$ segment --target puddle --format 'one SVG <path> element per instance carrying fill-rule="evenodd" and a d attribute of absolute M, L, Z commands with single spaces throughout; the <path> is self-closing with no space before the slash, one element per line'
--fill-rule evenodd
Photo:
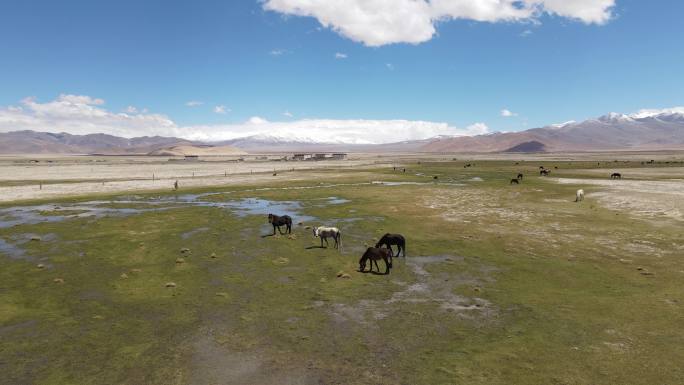
<path fill-rule="evenodd" d="M 15 244 L 9 243 L 1 237 L 0 240 L 0 254 L 3 254 L 13 259 L 21 259 L 25 258 L 25 251 L 21 248 Z"/>
<path fill-rule="evenodd" d="M 190 194 L 145 198 L 134 196 L 128 196 L 109 201 L 91 201 L 72 204 L 46 204 L 31 206 L 18 206 L 0 209 L 0 228 L 9 228 L 20 225 L 32 225 L 42 223 L 59 222 L 70 219 L 85 218 L 99 218 L 111 216 L 123 216 L 181 208 L 189 206 L 204 207 L 212 207 L 231 210 L 239 217 L 244 217 L 250 215 L 267 215 L 271 213 L 279 215 L 288 215 L 298 222 L 315 220 L 315 217 L 298 214 L 303 207 L 302 202 L 294 201 L 273 201 L 262 199 L 250 198 L 228 201 L 211 201 L 204 198 L 217 193 L 207 193 L 205 194 Z M 342 204 L 350 201 L 334 197 L 328 198 L 326 204 Z M 67 211 L 78 213 L 65 215 L 61 211 Z M 136 207 L 125 207 L 127 205 Z"/>

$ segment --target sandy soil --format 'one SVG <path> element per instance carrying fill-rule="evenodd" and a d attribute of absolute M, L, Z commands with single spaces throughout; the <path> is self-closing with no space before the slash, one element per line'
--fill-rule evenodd
<path fill-rule="evenodd" d="M 575 185 L 585 190 L 587 198 L 595 199 L 603 206 L 615 209 L 629 211 L 638 216 L 654 218 L 669 218 L 681 221 L 684 220 L 684 180 L 679 179 L 665 180 L 609 180 L 562 178 L 554 178 L 557 183 Z M 669 169 L 659 169 L 653 173 L 643 175 L 646 177 L 666 173 Z"/>
<path fill-rule="evenodd" d="M 0 202 L 7 202 L 19 200 L 43 199 L 79 195 L 172 189 L 174 182 L 178 179 L 180 188 L 217 186 L 254 183 L 266 180 L 273 181 L 289 181 L 315 178 L 323 173 L 316 174 L 316 170 L 346 169 L 360 169 L 372 167 L 383 163 L 373 158 L 352 160 L 309 162 L 279 162 L 271 161 L 249 162 L 195 162 L 123 161 L 76 162 L 71 160 L 61 160 L 50 163 L 43 162 L 36 164 L 5 162 L 0 163 Z M 10 182 L 27 181 L 29 182 L 3 186 L 3 182 Z M 274 169 L 277 175 L 273 176 Z"/>

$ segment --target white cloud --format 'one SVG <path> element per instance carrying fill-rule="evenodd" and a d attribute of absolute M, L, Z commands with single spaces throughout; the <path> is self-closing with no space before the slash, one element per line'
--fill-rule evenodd
<path fill-rule="evenodd" d="M 270 55 L 275 56 L 280 56 L 288 52 L 287 50 L 281 49 L 274 49 L 269 52 Z"/>
<path fill-rule="evenodd" d="M 284 111 L 282 115 L 287 117 L 289 118 L 293 118 L 294 116 L 291 112 L 287 111 Z"/>
<path fill-rule="evenodd" d="M 490 133 L 489 127 L 484 123 L 479 122 L 481 123 L 476 123 L 471 125 L 466 128 L 464 136 L 465 135 L 471 136 L 476 135 L 482 135 Z"/>
<path fill-rule="evenodd" d="M 193 100 L 185 103 L 186 106 L 189 107 L 196 107 L 204 104 L 204 102 L 200 101 Z"/>
<path fill-rule="evenodd" d="M 86 96 L 68 95 L 61 95 L 51 102 L 41 103 L 34 98 L 24 98 L 19 106 L 0 107 L 0 132 L 20 130 L 29 130 L 49 132 L 68 132 L 74 134 L 106 133 L 119 136 L 128 137 L 147 135 L 158 135 L 179 136 L 183 134 L 173 121 L 164 115 L 158 114 L 149 114 L 144 110 L 139 113 L 122 112 L 118 113 L 111 112 L 101 107 L 105 102 L 101 99 L 97 99 Z"/>
<path fill-rule="evenodd" d="M 231 111 L 232 110 L 223 105 L 218 105 L 214 107 L 213 111 L 218 114 L 225 114 Z"/>
<path fill-rule="evenodd" d="M 111 112 L 102 107 L 105 101 L 82 96 L 62 95 L 53 101 L 41 103 L 32 98 L 26 98 L 17 106 L 0 107 L 0 132 L 27 130 L 81 134 L 105 133 L 125 137 L 133 137 L 149 135 L 170 136 L 194 140 L 218 141 L 256 135 L 272 135 L 289 139 L 308 139 L 327 142 L 362 143 L 383 143 L 423 139 L 441 135 L 462 136 L 488 133 L 489 129 L 482 123 L 477 123 L 463 129 L 455 127 L 443 122 L 400 120 L 374 120 L 354 119 L 344 120 L 322 119 L 305 119 L 281 122 L 272 122 L 257 116 L 252 117 L 243 123 L 211 125 L 179 126 L 169 118 L 160 114 L 151 114 L 141 111 L 135 114 Z"/>
<path fill-rule="evenodd" d="M 379 46 L 396 43 L 420 44 L 429 40 L 436 34 L 435 26 L 436 22 L 458 19 L 472 20 L 482 22 L 536 22 L 541 15 L 546 14 L 572 19 L 588 24 L 604 24 L 612 18 L 612 11 L 616 0 L 261 0 L 264 9 L 282 14 L 316 18 L 323 27 L 328 28 L 352 40 L 370 46 Z"/>
<path fill-rule="evenodd" d="M 514 117 L 518 116 L 518 114 L 507 109 L 502 109 L 500 113 L 501 116 L 504 117 Z"/>
<path fill-rule="evenodd" d="M 345 59 L 349 56 L 348 55 L 344 53 L 340 53 L 338 52 L 336 53 L 335 54 L 335 58 L 338 59 Z"/>
<path fill-rule="evenodd" d="M 518 35 L 522 37 L 527 37 L 533 34 L 532 30 L 528 29 L 527 29 L 523 31 Z"/>
<path fill-rule="evenodd" d="M 139 112 L 137 108 L 133 106 L 129 106 L 124 110 L 126 113 L 135 114 Z"/>

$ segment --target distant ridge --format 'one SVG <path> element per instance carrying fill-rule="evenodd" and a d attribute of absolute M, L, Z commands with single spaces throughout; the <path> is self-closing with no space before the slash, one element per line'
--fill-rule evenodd
<path fill-rule="evenodd" d="M 519 144 L 504 151 L 504 152 L 519 153 L 538 153 L 545 152 L 545 147 L 546 147 L 543 143 L 536 141 L 531 141 L 525 142 Z"/>
<path fill-rule="evenodd" d="M 170 137 L 141 137 L 128 139 L 105 134 L 75 135 L 64 133 L 53 133 L 30 131 L 17 131 L 0 134 L 0 154 L 92 154 L 115 155 L 186 155 L 190 152 L 223 152 L 241 154 L 245 151 L 252 152 L 374 152 L 442 152 L 484 153 L 501 152 L 524 153 L 540 152 L 674 150 L 684 149 L 684 112 L 680 109 L 651 112 L 647 111 L 629 115 L 613 113 L 581 122 L 572 121 L 519 132 L 497 133 L 474 136 L 443 136 L 420 140 L 381 144 L 364 144 L 333 142 L 321 142 L 307 137 L 289 138 L 266 135 L 255 135 L 224 141 L 205 143 Z"/>

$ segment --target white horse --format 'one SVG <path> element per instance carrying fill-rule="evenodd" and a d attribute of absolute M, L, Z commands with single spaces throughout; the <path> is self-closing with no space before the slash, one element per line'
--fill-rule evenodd
<path fill-rule="evenodd" d="M 576 193 L 576 198 L 575 202 L 579 202 L 584 200 L 584 198 L 585 194 L 583 189 L 578 189 Z"/>
<path fill-rule="evenodd" d="M 333 238 L 335 242 L 335 248 L 339 249 L 341 242 L 341 233 L 339 229 L 335 227 L 314 227 L 313 230 L 314 237 L 321 237 L 321 247 L 323 247 L 323 240 L 326 244 L 326 248 L 329 245 L 327 239 L 329 237 Z"/>

